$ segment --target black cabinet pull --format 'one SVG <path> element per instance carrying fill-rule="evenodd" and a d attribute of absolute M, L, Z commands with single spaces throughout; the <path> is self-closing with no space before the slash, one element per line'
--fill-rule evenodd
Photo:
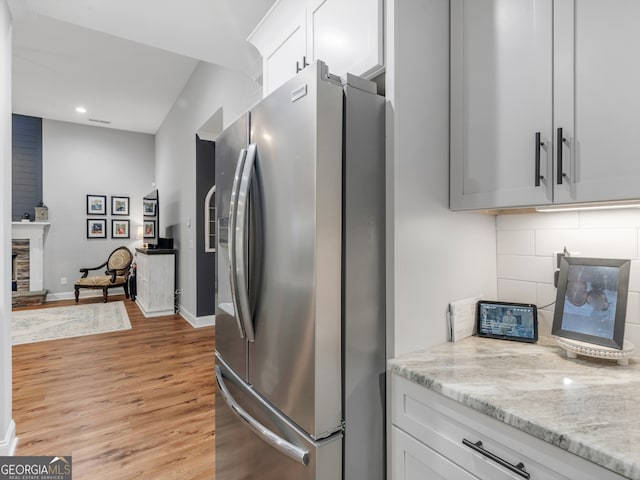
<path fill-rule="evenodd" d="M 306 60 L 306 56 L 303 56 L 302 59 L 302 67 L 300 67 L 300 65 L 298 61 L 296 61 L 296 73 L 299 73 L 300 71 L 308 66 L 310 66 L 309 65 Z"/>
<path fill-rule="evenodd" d="M 541 133 L 536 131 L 535 138 L 535 185 L 536 187 L 540 186 L 540 180 L 544 179 L 544 177 L 540 175 L 540 150 L 543 145 L 544 147 L 544 142 L 541 141 Z"/>
<path fill-rule="evenodd" d="M 526 479 L 530 479 L 530 474 L 526 472 L 524 464 L 521 462 L 516 465 L 510 463 L 496 455 L 484 449 L 481 440 L 474 443 L 466 439 L 463 439 L 462 442 L 464 445 L 469 447 L 475 451 L 488 458 L 511 471 L 521 476 Z"/>
<path fill-rule="evenodd" d="M 563 128 L 559 127 L 557 130 L 557 184 L 563 184 L 563 178 L 566 176 L 563 171 L 563 144 L 567 141 L 563 135 Z"/>

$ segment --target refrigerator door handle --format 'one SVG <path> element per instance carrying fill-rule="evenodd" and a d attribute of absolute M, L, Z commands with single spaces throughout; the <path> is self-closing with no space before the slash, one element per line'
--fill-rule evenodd
<path fill-rule="evenodd" d="M 235 236 L 237 221 L 238 197 L 242 174 L 247 155 L 247 150 L 243 148 L 240 152 L 236 167 L 231 193 L 229 220 L 229 241 L 230 287 L 233 305 L 234 315 L 236 319 L 241 338 L 246 338 L 246 334 L 243 321 L 238 310 L 238 297 L 237 293 L 238 287 L 238 280 L 236 276 L 236 267 L 235 262 L 236 256 L 235 252 L 236 248 L 236 236 Z"/>
<path fill-rule="evenodd" d="M 297 462 L 306 466 L 309 462 L 309 451 L 296 446 L 276 434 L 264 426 L 245 411 L 235 400 L 226 387 L 220 367 L 216 365 L 216 379 L 221 396 L 234 413 L 257 435 L 267 443 L 279 451 Z"/>
<path fill-rule="evenodd" d="M 236 313 L 242 324 L 248 340 L 254 343 L 255 337 L 251 311 L 249 305 L 249 294 L 247 286 L 247 266 L 246 262 L 248 241 L 247 233 L 249 193 L 253 176 L 254 167 L 256 156 L 256 144 L 250 144 L 247 149 L 237 196 L 236 212 L 235 219 L 236 224 L 233 231 L 234 243 L 232 266 L 234 270 L 232 274 L 236 280 L 235 290 L 236 298 Z"/>

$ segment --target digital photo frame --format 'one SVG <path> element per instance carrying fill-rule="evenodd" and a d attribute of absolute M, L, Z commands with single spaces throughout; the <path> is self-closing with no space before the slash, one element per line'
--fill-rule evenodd
<path fill-rule="evenodd" d="M 557 336 L 617 349 L 623 349 L 630 266 L 630 260 L 571 257 L 564 256 L 561 262 L 552 330 L 552 334 Z"/>

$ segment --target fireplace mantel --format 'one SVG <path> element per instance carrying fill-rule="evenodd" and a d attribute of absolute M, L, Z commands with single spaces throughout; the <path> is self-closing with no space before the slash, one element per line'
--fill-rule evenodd
<path fill-rule="evenodd" d="M 12 222 L 12 239 L 29 239 L 29 255 L 30 291 L 39 291 L 43 290 L 44 278 L 44 239 L 50 224 L 49 222 Z"/>

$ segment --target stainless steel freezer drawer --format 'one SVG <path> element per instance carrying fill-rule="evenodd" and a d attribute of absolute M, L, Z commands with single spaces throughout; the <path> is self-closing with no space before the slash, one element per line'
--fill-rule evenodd
<path fill-rule="evenodd" d="M 227 367 L 220 358 L 216 356 L 216 377 L 218 390 L 216 394 L 216 480 L 241 480 L 248 479 L 275 480 L 334 480 L 342 478 L 342 454 L 343 440 L 342 433 L 338 432 L 325 440 L 315 441 L 269 404 Z M 271 450 L 271 455 L 264 455 L 266 449 Z"/>

